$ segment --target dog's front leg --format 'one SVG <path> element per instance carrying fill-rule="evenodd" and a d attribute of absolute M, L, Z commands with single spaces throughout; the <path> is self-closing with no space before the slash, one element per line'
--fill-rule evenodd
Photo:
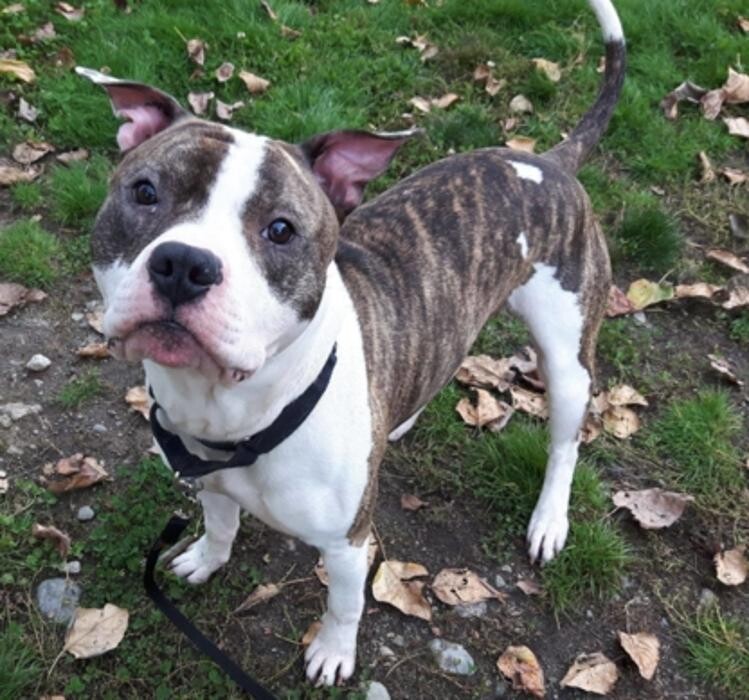
<path fill-rule="evenodd" d="M 355 665 L 357 632 L 364 604 L 364 588 L 367 571 L 367 541 L 358 547 L 351 545 L 348 539 L 342 538 L 321 549 L 329 579 L 328 594 L 328 608 L 322 619 L 322 627 L 308 648 L 305 655 L 307 677 L 319 685 L 333 685 L 337 679 L 344 680 L 352 675 Z"/>
<path fill-rule="evenodd" d="M 205 533 L 182 554 L 174 559 L 170 567 L 177 576 L 186 578 L 189 583 L 196 584 L 205 582 L 211 574 L 228 561 L 231 553 L 231 548 L 239 527 L 240 506 L 232 499 L 222 494 L 203 490 L 197 494 L 203 508 Z"/>

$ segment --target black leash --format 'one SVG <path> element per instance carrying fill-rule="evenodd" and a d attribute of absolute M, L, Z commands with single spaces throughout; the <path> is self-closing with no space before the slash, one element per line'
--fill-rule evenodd
<path fill-rule="evenodd" d="M 158 540 L 154 543 L 147 557 L 144 578 L 144 584 L 146 592 L 153 602 L 182 633 L 187 637 L 197 650 L 208 657 L 215 663 L 249 696 L 258 700 L 276 700 L 275 696 L 247 674 L 233 661 L 191 623 L 157 585 L 154 579 L 154 570 L 163 547 L 175 544 L 190 520 L 174 515 L 166 525 Z"/>

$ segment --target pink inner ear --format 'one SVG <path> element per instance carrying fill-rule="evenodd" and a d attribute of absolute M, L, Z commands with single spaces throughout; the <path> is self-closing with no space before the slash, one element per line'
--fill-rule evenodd
<path fill-rule="evenodd" d="M 170 121 L 160 108 L 153 106 L 145 105 L 141 106 L 119 109 L 116 115 L 124 117 L 130 121 L 121 125 L 117 134 L 117 142 L 121 151 L 126 151 L 135 147 L 169 125 Z"/>

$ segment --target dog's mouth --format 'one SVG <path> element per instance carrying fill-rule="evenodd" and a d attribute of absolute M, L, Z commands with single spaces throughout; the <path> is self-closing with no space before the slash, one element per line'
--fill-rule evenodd
<path fill-rule="evenodd" d="M 175 321 L 160 320 L 143 323 L 124 337 L 114 337 L 109 340 L 110 351 L 115 358 L 131 362 L 137 362 L 147 359 L 169 368 L 190 368 L 208 376 L 215 376 L 225 381 L 240 382 L 251 376 L 252 372 L 247 370 L 226 367 L 211 353 L 204 347 L 188 329 Z"/>

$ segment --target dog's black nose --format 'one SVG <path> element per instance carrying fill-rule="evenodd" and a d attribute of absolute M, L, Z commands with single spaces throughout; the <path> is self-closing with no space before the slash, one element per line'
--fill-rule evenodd
<path fill-rule="evenodd" d="M 152 282 L 161 295 L 172 302 L 174 306 L 188 302 L 201 296 L 212 286 L 221 282 L 221 261 L 211 251 L 176 242 L 166 242 L 157 246 L 153 251 L 148 262 L 148 271 Z"/>

